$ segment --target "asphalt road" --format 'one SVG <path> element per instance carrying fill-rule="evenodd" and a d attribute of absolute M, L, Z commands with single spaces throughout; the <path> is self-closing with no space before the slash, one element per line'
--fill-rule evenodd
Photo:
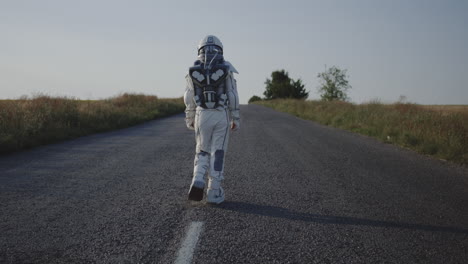
<path fill-rule="evenodd" d="M 242 122 L 240 131 L 232 134 L 226 161 L 225 180 L 226 202 L 218 206 L 208 205 L 204 202 L 190 202 L 186 199 L 191 177 L 195 142 L 193 132 L 186 129 L 183 114 L 108 133 L 103 133 L 0 157 L 0 263 L 174 263 L 181 255 L 180 250 L 189 235 L 192 223 L 198 223 L 201 228 L 195 237 L 192 263 L 468 263 L 468 169 L 452 165 L 362 136 L 306 121 L 256 105 L 242 106 Z"/>

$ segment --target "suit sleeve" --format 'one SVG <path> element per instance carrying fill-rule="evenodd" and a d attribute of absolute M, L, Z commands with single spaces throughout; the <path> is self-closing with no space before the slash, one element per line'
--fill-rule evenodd
<path fill-rule="evenodd" d="M 232 121 L 240 121 L 239 104 L 239 99 L 237 89 L 237 85 L 233 72 L 230 72 L 228 77 L 226 78 L 226 82 L 228 101 L 228 107 L 230 111 L 230 116 Z"/>
<path fill-rule="evenodd" d="M 190 77 L 187 74 L 186 79 L 186 89 L 184 95 L 184 102 L 186 107 L 185 112 L 186 118 L 185 116 L 186 126 L 190 129 L 194 130 L 194 125 L 193 127 L 196 111 L 196 106 L 197 106 L 194 99 L 194 92 L 193 83 Z"/>

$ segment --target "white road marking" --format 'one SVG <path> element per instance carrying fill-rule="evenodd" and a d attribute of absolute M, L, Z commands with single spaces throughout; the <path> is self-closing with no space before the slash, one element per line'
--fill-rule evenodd
<path fill-rule="evenodd" d="M 177 264 L 187 264 L 191 263 L 196 245 L 199 239 L 200 234 L 202 230 L 203 224 L 203 222 L 192 222 L 185 238 L 178 252 L 177 257 L 174 263 Z"/>

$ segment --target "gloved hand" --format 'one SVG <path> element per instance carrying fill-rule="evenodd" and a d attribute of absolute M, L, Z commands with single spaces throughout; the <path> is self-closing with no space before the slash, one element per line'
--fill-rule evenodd
<path fill-rule="evenodd" d="M 231 110 L 231 130 L 235 131 L 239 129 L 240 123 L 240 117 L 239 110 Z"/>
<path fill-rule="evenodd" d="M 194 125 L 194 119 L 190 118 L 187 118 L 185 119 L 187 128 L 191 130 L 195 130 Z"/>
<path fill-rule="evenodd" d="M 194 122 L 196 114 L 195 110 L 192 110 L 186 109 L 185 114 L 185 120 L 187 128 L 191 130 L 195 130 L 194 126 Z"/>
<path fill-rule="evenodd" d="M 240 125 L 240 119 L 236 119 L 238 120 L 232 120 L 231 123 L 231 130 L 236 131 L 239 129 Z"/>

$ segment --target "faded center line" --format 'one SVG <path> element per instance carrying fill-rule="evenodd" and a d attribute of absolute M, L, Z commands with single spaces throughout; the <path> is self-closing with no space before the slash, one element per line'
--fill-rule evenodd
<path fill-rule="evenodd" d="M 194 251 L 200 235 L 203 226 L 203 222 L 192 222 L 184 240 L 178 252 L 177 257 L 174 263 L 177 264 L 187 264 L 191 263 L 193 256 Z"/>

